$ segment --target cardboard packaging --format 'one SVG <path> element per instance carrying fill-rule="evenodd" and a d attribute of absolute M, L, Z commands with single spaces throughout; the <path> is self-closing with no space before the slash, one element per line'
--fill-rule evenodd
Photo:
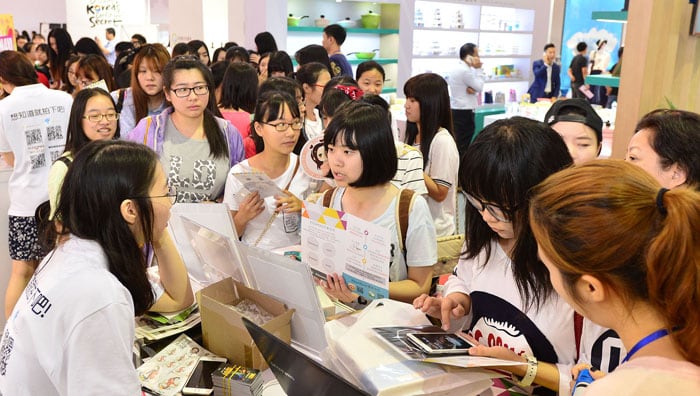
<path fill-rule="evenodd" d="M 265 370 L 268 366 L 246 329 L 241 319 L 241 315 L 231 307 L 246 298 L 254 302 L 263 309 L 275 317 L 265 323 L 261 327 L 288 343 L 291 343 L 291 320 L 294 310 L 288 309 L 284 304 L 269 296 L 253 289 L 247 287 L 231 278 L 226 278 L 199 291 L 199 299 L 204 347 L 216 354 L 228 358 L 229 362 L 256 369 Z"/>

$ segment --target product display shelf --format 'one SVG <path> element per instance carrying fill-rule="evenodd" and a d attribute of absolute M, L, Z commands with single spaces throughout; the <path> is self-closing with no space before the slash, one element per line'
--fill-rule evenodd
<path fill-rule="evenodd" d="M 383 28 L 376 29 L 354 28 L 346 28 L 346 32 L 349 34 L 377 34 L 381 35 L 390 34 L 399 34 L 399 29 L 381 29 Z M 323 27 L 309 26 L 288 26 L 287 29 L 288 32 L 311 32 L 322 33 L 324 28 Z"/>

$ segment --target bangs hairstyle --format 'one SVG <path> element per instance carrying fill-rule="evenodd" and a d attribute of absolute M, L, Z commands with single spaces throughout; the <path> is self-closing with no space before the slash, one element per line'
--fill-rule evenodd
<path fill-rule="evenodd" d="M 114 79 L 112 66 L 109 64 L 104 56 L 92 54 L 87 54 L 78 61 L 78 67 L 76 73 L 77 77 L 84 79 L 91 78 L 92 75 L 96 76 L 96 80 L 104 80 L 107 87 L 110 93 L 118 88 Z"/>
<path fill-rule="evenodd" d="M 247 63 L 235 62 L 228 65 L 223 78 L 221 92 L 221 97 L 220 106 L 224 108 L 230 108 L 243 110 L 251 114 L 255 111 L 258 89 L 258 76 L 254 67 Z"/>
<path fill-rule="evenodd" d="M 183 55 L 171 59 L 165 66 L 162 73 L 163 85 L 163 90 L 168 90 L 174 95 L 171 89 L 175 72 L 181 70 L 186 70 L 195 69 L 199 71 L 208 87 L 208 102 L 203 114 L 203 124 L 205 136 L 209 144 L 211 155 L 214 158 L 228 158 L 229 152 L 227 141 L 214 116 L 220 116 L 220 112 L 216 103 L 215 90 L 212 73 L 208 67 L 201 63 L 196 55 Z"/>
<path fill-rule="evenodd" d="M 480 132 L 462 157 L 459 175 L 463 190 L 477 198 L 503 208 L 513 224 L 516 241 L 513 253 L 513 271 L 519 291 L 525 297 L 524 302 L 527 307 L 541 305 L 552 291 L 547 270 L 537 259 L 537 247 L 528 222 L 529 190 L 550 175 L 573 164 L 572 159 L 565 144 L 558 133 L 543 123 L 522 117 L 513 117 L 492 123 Z M 468 258 L 475 258 L 484 248 L 488 258 L 492 258 L 491 243 L 499 237 L 483 220 L 480 212 L 467 202 L 465 230 L 467 245 L 463 254 Z"/>
<path fill-rule="evenodd" d="M 282 72 L 285 76 L 290 77 L 294 74 L 294 70 L 292 61 L 290 56 L 284 51 L 277 51 L 270 53 L 267 69 L 268 77 L 270 77 L 273 72 Z"/>
<path fill-rule="evenodd" d="M 667 169 L 675 163 L 686 172 L 686 184 L 700 191 L 700 115 L 692 112 L 680 110 L 657 109 L 645 115 L 638 123 L 635 128 L 635 133 L 643 129 L 651 129 L 650 145 L 660 158 L 660 166 Z"/>
<path fill-rule="evenodd" d="M 62 221 L 62 235 L 72 234 L 80 238 L 95 241 L 103 248 L 109 264 L 109 270 L 129 291 L 133 300 L 136 317 L 142 314 L 154 303 L 154 295 L 146 274 L 146 258 L 135 237 L 121 213 L 120 206 L 124 200 L 131 199 L 136 205 L 143 235 L 146 241 L 153 241 L 153 210 L 150 199 L 137 197 L 148 197 L 159 161 L 156 153 L 144 145 L 125 141 L 111 140 L 92 142 L 86 145 L 74 159 L 65 176 L 56 213 Z"/>
<path fill-rule="evenodd" d="M 363 168 L 362 174 L 358 180 L 349 185 L 353 187 L 368 187 L 375 186 L 390 182 L 396 173 L 397 169 L 397 155 L 390 123 L 385 111 L 378 106 L 358 101 L 353 101 L 342 106 L 327 127 L 324 133 L 324 147 L 327 153 L 328 145 L 336 145 L 340 137 L 348 148 L 359 151 L 362 160 Z"/>
<path fill-rule="evenodd" d="M 444 128 L 454 137 L 452 117 L 447 83 L 443 77 L 434 73 L 423 73 L 410 78 L 404 85 L 404 93 L 406 98 L 414 98 L 420 105 L 420 149 L 424 159 L 424 169 L 429 162 L 430 147 L 433 139 L 440 128 Z M 418 124 L 411 122 L 406 122 L 406 143 L 414 146 L 418 133 Z"/>
<path fill-rule="evenodd" d="M 364 61 L 357 66 L 356 75 L 356 80 L 360 80 L 361 76 L 366 72 L 370 71 L 375 70 L 380 73 L 382 77 L 382 81 L 386 81 L 385 71 L 383 67 L 379 63 L 375 61 Z"/>
<path fill-rule="evenodd" d="M 79 91 L 76 96 L 73 102 L 70 113 L 68 127 L 66 137 L 65 152 L 70 152 L 74 158 L 84 146 L 90 142 L 84 131 L 83 124 L 86 106 L 90 98 L 98 96 L 103 96 L 109 98 L 114 110 L 116 111 L 116 106 L 112 97 L 109 93 L 100 88 L 87 88 Z M 119 139 L 120 135 L 120 123 L 116 119 L 116 131 L 113 139 Z"/>
<path fill-rule="evenodd" d="M 296 99 L 292 96 L 285 92 L 279 91 L 268 91 L 259 97 L 254 110 L 254 115 L 250 127 L 251 134 L 250 135 L 254 142 L 256 147 L 256 152 L 259 153 L 264 150 L 264 142 L 261 136 L 257 134 L 255 127 L 255 123 L 265 123 L 279 119 L 284 116 L 284 105 L 286 104 L 293 119 L 301 119 L 300 111 Z"/>
<path fill-rule="evenodd" d="M 633 164 L 619 160 L 603 159 L 589 162 L 552 175 L 534 189 L 530 212 L 532 230 L 544 253 L 561 272 L 565 288 L 575 301 L 581 300 L 573 285 L 583 274 L 590 274 L 611 288 L 623 301 L 630 311 L 635 309 L 635 302 L 645 301 L 663 316 L 666 327 L 686 359 L 700 365 L 700 345 L 697 341 L 700 337 L 700 311 L 696 309 L 700 302 L 698 287 L 700 280 L 700 233 L 700 193 L 690 188 L 677 188 L 664 192 L 661 204 L 656 204 L 661 185 L 644 170 Z M 659 205 L 666 207 L 666 215 L 660 212 Z"/>
<path fill-rule="evenodd" d="M 140 120 L 148 115 L 148 108 L 149 96 L 140 85 L 138 78 L 139 70 L 142 65 L 158 73 L 162 73 L 165 66 L 170 61 L 170 55 L 165 47 L 162 44 L 156 43 L 154 44 L 145 44 L 140 47 L 134 58 L 131 74 L 131 86 L 135 110 L 134 120 Z M 163 93 L 161 89 L 158 95 L 162 97 Z"/>

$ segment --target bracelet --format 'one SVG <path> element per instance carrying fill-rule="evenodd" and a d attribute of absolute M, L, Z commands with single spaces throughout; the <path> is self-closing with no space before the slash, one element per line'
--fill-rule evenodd
<path fill-rule="evenodd" d="M 518 379 L 514 374 L 512 378 L 516 383 L 516 385 L 523 387 L 528 387 L 532 384 L 535 379 L 538 367 L 537 359 L 533 356 L 526 356 L 528 366 L 525 374 L 522 379 Z"/>

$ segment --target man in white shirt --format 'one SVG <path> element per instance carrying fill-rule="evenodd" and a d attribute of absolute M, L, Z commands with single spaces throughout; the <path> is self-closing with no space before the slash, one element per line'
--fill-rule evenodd
<path fill-rule="evenodd" d="M 98 45 L 100 49 L 103 53 L 107 60 L 113 67 L 116 60 L 116 53 L 115 49 L 117 41 L 115 37 L 116 35 L 114 28 L 107 28 L 105 32 L 106 43 L 102 44 L 101 40 L 97 37 L 95 37 L 95 41 Z"/>
<path fill-rule="evenodd" d="M 460 157 L 466 150 L 470 143 L 475 131 L 474 109 L 478 106 L 478 96 L 482 91 L 485 80 L 485 76 L 481 68 L 482 64 L 480 60 L 478 48 L 474 43 L 466 43 L 460 49 L 460 58 L 462 62 L 459 67 L 452 71 L 448 78 L 448 82 L 450 90 L 450 101 L 452 112 L 455 138 Z"/>

